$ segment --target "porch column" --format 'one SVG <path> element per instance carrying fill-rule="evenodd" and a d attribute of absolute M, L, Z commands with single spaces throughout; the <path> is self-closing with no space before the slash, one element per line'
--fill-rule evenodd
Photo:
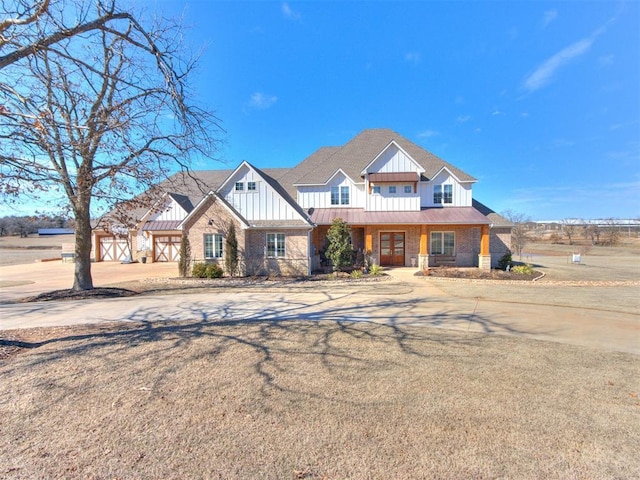
<path fill-rule="evenodd" d="M 365 252 L 369 252 L 373 255 L 373 243 L 372 228 L 368 225 L 366 226 L 365 227 Z"/>
<path fill-rule="evenodd" d="M 428 239 L 428 229 L 426 225 L 421 225 L 420 241 L 419 262 L 419 268 L 423 271 L 427 271 L 429 267 Z"/>
<path fill-rule="evenodd" d="M 489 246 L 490 242 L 489 225 L 481 225 L 481 233 L 480 252 L 478 262 L 478 266 L 480 269 L 489 270 L 491 269 L 491 258 Z"/>

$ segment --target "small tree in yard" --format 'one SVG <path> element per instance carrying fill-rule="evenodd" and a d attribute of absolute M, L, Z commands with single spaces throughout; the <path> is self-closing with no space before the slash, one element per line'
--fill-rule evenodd
<path fill-rule="evenodd" d="M 530 221 L 529 217 L 524 214 L 516 212 L 512 210 L 507 210 L 501 213 L 507 219 L 514 224 L 511 235 L 511 250 L 515 253 L 517 253 L 521 260 L 522 257 L 522 251 L 529 240 L 526 224 Z"/>
<path fill-rule="evenodd" d="M 329 229 L 327 235 L 328 244 L 325 255 L 332 261 L 334 272 L 351 266 L 352 261 L 352 247 L 350 241 L 350 229 L 347 223 L 341 218 L 336 218 Z"/>
<path fill-rule="evenodd" d="M 191 249 L 189 239 L 185 232 L 183 232 L 180 248 L 180 255 L 178 267 L 179 267 L 179 277 L 188 277 L 191 271 L 190 266 Z"/>
<path fill-rule="evenodd" d="M 237 273 L 239 260 L 238 257 L 238 244 L 236 236 L 235 227 L 232 221 L 229 227 L 226 240 L 225 263 L 225 267 L 230 276 L 233 277 Z"/>

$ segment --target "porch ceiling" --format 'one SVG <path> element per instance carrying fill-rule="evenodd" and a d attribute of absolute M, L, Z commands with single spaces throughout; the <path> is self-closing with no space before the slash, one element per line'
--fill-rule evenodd
<path fill-rule="evenodd" d="M 330 225 L 335 218 L 341 218 L 350 225 L 384 225 L 413 224 L 448 225 L 486 225 L 490 223 L 489 219 L 473 207 L 452 207 L 450 208 L 429 208 L 418 211 L 387 211 L 383 212 L 373 211 L 366 211 L 362 209 L 312 209 L 309 216 L 316 225 Z"/>

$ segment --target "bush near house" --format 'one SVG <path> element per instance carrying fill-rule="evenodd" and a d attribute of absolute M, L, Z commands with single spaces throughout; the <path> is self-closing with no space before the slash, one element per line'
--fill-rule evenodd
<path fill-rule="evenodd" d="M 224 272 L 221 267 L 216 264 L 196 263 L 193 267 L 192 272 L 192 276 L 196 278 L 209 278 L 213 279 L 222 277 Z"/>

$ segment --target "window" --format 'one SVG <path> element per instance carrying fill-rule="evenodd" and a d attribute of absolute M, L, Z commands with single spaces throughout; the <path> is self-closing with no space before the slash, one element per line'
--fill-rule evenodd
<path fill-rule="evenodd" d="M 453 187 L 450 183 L 446 185 L 434 185 L 434 189 L 433 204 L 441 204 L 443 203 L 448 204 L 452 204 L 453 192 Z M 444 189 L 444 194 L 442 193 Z"/>
<path fill-rule="evenodd" d="M 372 193 L 375 194 L 380 194 L 381 192 L 381 187 L 379 186 L 373 186 L 372 189 Z"/>
<path fill-rule="evenodd" d="M 452 195 L 453 197 L 452 189 L 452 185 L 448 184 L 450 185 L 444 185 L 444 194 L 443 198 L 445 204 L 451 204 L 452 202 Z"/>
<path fill-rule="evenodd" d="M 339 187 L 335 186 L 336 187 L 331 187 L 331 205 L 339 205 L 340 201 L 339 196 Z"/>
<path fill-rule="evenodd" d="M 267 233 L 267 257 L 273 258 L 276 257 L 285 257 L 285 235 L 281 233 Z"/>
<path fill-rule="evenodd" d="M 449 256 L 454 255 L 455 249 L 455 236 L 454 232 L 431 232 L 431 243 L 430 254 L 437 255 L 447 255 Z"/>
<path fill-rule="evenodd" d="M 236 182 L 235 185 L 235 191 L 244 191 L 244 183 L 242 182 Z"/>
<path fill-rule="evenodd" d="M 247 191 L 256 191 L 256 182 L 252 181 L 248 182 L 247 183 Z"/>
<path fill-rule="evenodd" d="M 335 186 L 331 188 L 331 205 L 349 205 L 349 186 L 343 186 L 339 187 Z"/>
<path fill-rule="evenodd" d="M 217 258 L 222 258 L 223 254 L 223 236 L 220 234 L 204 234 L 204 255 L 206 259 Z"/>
<path fill-rule="evenodd" d="M 409 194 L 413 193 L 413 189 L 411 185 L 405 185 L 404 188 L 404 192 L 405 194 Z"/>
<path fill-rule="evenodd" d="M 442 202 L 442 186 L 440 185 L 434 185 L 433 202 L 435 204 L 441 204 Z"/>
<path fill-rule="evenodd" d="M 389 194 L 396 194 L 397 189 L 396 186 L 389 186 Z"/>
<path fill-rule="evenodd" d="M 349 187 L 347 186 L 344 186 L 340 187 L 341 196 L 340 203 L 342 205 L 349 205 Z"/>

